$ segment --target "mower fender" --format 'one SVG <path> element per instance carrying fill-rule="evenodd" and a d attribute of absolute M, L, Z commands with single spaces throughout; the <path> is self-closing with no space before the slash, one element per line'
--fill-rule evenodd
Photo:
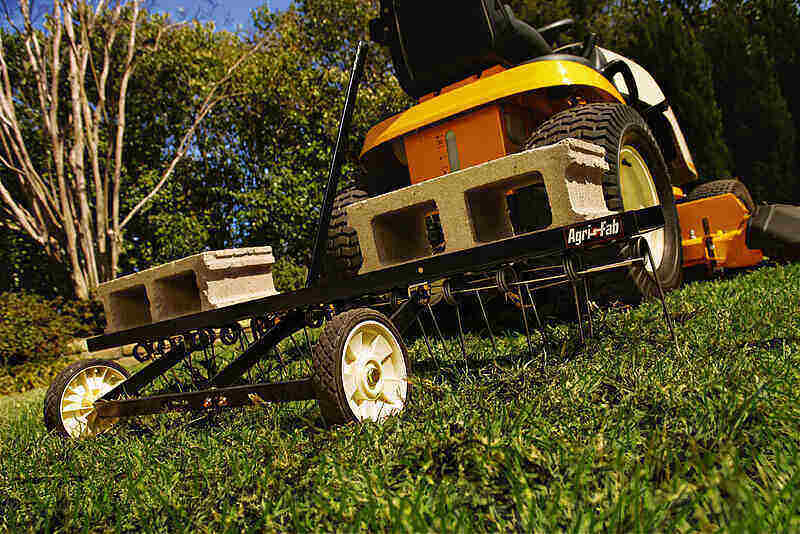
<path fill-rule="evenodd" d="M 795 206 L 779 204 L 759 206 L 754 215 L 747 223 L 747 247 L 762 249 L 767 256 L 773 259 L 794 261 L 800 259 L 800 206 Z"/>
<path fill-rule="evenodd" d="M 676 184 L 684 184 L 698 180 L 698 174 L 689 148 L 673 110 L 667 103 L 666 98 L 654 78 L 639 64 L 627 58 L 609 50 L 598 47 L 598 51 L 607 62 L 619 60 L 627 64 L 633 74 L 639 101 L 655 111 L 654 116 L 645 116 L 658 137 L 658 132 L 664 130 L 669 132 L 670 139 L 658 139 L 662 145 L 669 142 L 672 146 L 675 157 L 670 163 L 672 181 Z M 627 85 L 622 74 L 618 73 L 611 80 L 619 91 L 627 98 L 631 92 Z M 667 150 L 668 146 L 661 146 L 662 150 Z M 651 123 L 655 121 L 659 121 L 658 126 Z M 665 154 L 668 158 L 669 150 Z"/>

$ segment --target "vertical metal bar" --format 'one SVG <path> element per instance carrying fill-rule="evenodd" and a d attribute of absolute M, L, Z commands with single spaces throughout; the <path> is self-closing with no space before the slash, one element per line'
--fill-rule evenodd
<path fill-rule="evenodd" d="M 583 324 L 582 314 L 578 294 L 577 283 L 573 281 L 571 285 L 573 293 L 575 306 L 577 315 L 579 332 L 582 344 L 585 344 L 586 340 L 584 333 Z"/>
<path fill-rule="evenodd" d="M 465 339 L 464 335 L 461 315 L 460 310 L 460 305 L 455 306 L 456 313 L 459 332 L 459 340 L 463 358 L 468 370 L 468 359 L 466 349 Z"/>
<path fill-rule="evenodd" d="M 662 284 L 658 276 L 655 263 L 651 253 L 649 245 L 643 237 L 640 240 L 640 247 L 644 248 L 648 260 L 651 266 L 653 273 L 653 277 L 656 283 L 660 300 L 662 305 L 663 313 L 677 351 L 680 355 L 680 349 L 677 338 L 672 319 L 669 313 Z"/>
<path fill-rule="evenodd" d="M 426 347 L 430 357 L 438 363 L 438 360 L 433 352 L 426 332 L 420 317 L 417 315 L 416 319 L 423 337 Z"/>
<path fill-rule="evenodd" d="M 432 319 L 435 329 L 439 337 L 443 353 L 444 354 L 448 355 L 449 353 L 446 348 L 444 337 L 441 331 L 437 321 L 434 313 L 430 304 L 427 304 L 426 306 Z"/>
<path fill-rule="evenodd" d="M 584 288 L 585 300 L 587 308 L 587 317 L 589 329 L 589 338 L 594 338 L 594 332 L 591 306 L 590 302 L 589 285 L 587 278 L 583 278 L 583 284 Z"/>
<path fill-rule="evenodd" d="M 497 352 L 497 349 L 495 340 L 488 318 L 482 299 L 480 295 L 480 291 L 475 291 L 476 296 L 479 303 L 482 315 L 486 324 L 492 346 L 495 353 Z"/>
<path fill-rule="evenodd" d="M 525 310 L 525 306 L 521 291 L 519 293 L 519 300 L 520 308 L 523 319 L 524 326 L 525 330 L 527 343 L 530 355 L 533 356 L 533 351 L 532 344 L 530 338 L 530 333 L 528 321 L 527 314 Z"/>
<path fill-rule="evenodd" d="M 331 215 L 334 198 L 336 194 L 346 140 L 360 83 L 363 73 L 367 48 L 367 42 L 359 41 L 352 69 L 346 97 L 333 154 L 315 239 L 311 262 L 305 287 L 311 287 L 319 278 Z"/>
<path fill-rule="evenodd" d="M 547 348 L 548 342 L 543 321 L 542 321 L 537 309 L 532 293 L 528 284 L 524 284 L 535 315 L 537 322 L 539 326 L 540 334 L 542 337 L 542 346 L 544 354 L 544 365 L 547 366 L 548 352 Z"/>

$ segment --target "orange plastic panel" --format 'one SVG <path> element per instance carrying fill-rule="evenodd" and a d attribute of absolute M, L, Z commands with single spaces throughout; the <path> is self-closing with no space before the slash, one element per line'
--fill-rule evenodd
<path fill-rule="evenodd" d="M 443 175 L 453 171 L 469 167 L 507 155 L 510 151 L 510 144 L 505 135 L 502 120 L 502 111 L 499 105 L 490 105 L 442 124 L 429 127 L 405 137 L 405 146 L 411 182 L 413 184 Z"/>

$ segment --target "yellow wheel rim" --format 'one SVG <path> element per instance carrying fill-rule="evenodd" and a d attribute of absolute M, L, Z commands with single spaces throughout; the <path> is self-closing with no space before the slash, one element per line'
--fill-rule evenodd
<path fill-rule="evenodd" d="M 95 401 L 107 393 L 126 379 L 125 375 L 113 367 L 102 365 L 97 365 L 82 370 L 71 379 L 62 393 L 60 407 L 61 421 L 68 435 L 73 438 L 93 436 L 105 431 L 115 423 L 117 419 L 105 418 L 97 418 L 94 406 Z"/>
<path fill-rule="evenodd" d="M 408 392 L 407 371 L 403 352 L 393 333 L 384 325 L 376 321 L 364 321 L 356 326 L 347 337 L 342 356 L 342 384 L 350 409 L 359 421 L 380 421 L 389 416 L 400 412 L 404 407 Z"/>
<path fill-rule="evenodd" d="M 620 193 L 625 211 L 642 209 L 660 205 L 660 202 L 654 181 L 645 160 L 637 150 L 632 145 L 624 145 L 621 149 L 619 155 L 619 173 Z M 664 256 L 665 243 L 664 228 L 643 234 L 652 252 L 654 263 L 660 265 Z M 648 271 L 653 272 L 651 267 L 647 261 L 645 265 Z"/>

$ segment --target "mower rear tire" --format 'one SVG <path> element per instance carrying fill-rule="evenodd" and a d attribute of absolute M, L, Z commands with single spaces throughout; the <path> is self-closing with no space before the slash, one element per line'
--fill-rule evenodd
<path fill-rule="evenodd" d="M 552 144 L 567 138 L 577 138 L 604 147 L 609 170 L 604 174 L 602 186 L 608 209 L 619 212 L 660 205 L 665 218 L 665 228 L 645 235 L 654 257 L 658 277 L 664 290 L 673 290 L 682 283 L 682 252 L 679 222 L 669 172 L 658 143 L 643 118 L 635 109 L 621 103 L 594 103 L 568 109 L 556 114 L 539 126 L 526 145 L 528 149 Z M 627 270 L 634 287 L 622 277 L 617 277 L 611 272 L 603 285 L 604 295 L 597 295 L 605 300 L 610 299 L 636 300 L 637 291 L 645 296 L 658 296 L 658 286 L 649 265 L 635 264 Z M 620 258 L 634 255 L 630 245 L 624 245 L 618 251 Z"/>
<path fill-rule="evenodd" d="M 363 262 L 363 258 L 356 231 L 348 223 L 345 207 L 368 197 L 366 192 L 356 189 L 348 189 L 337 196 L 334 200 L 328 233 L 325 276 L 329 278 L 351 278 L 358 274 Z"/>
<path fill-rule="evenodd" d="M 690 192 L 686 201 L 693 201 L 712 197 L 730 193 L 740 200 L 750 214 L 754 214 L 756 210 L 756 206 L 748 189 L 741 181 L 734 179 L 727 179 L 714 181 L 702 184 Z"/>

